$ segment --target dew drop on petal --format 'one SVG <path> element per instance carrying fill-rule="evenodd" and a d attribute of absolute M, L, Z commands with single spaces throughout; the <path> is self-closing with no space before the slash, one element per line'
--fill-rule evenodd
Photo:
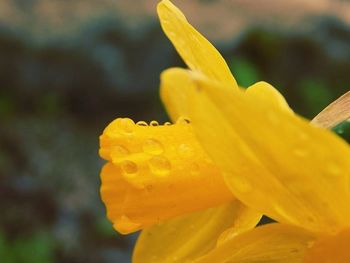
<path fill-rule="evenodd" d="M 131 176 L 135 175 L 138 171 L 138 167 L 137 164 L 131 161 L 127 160 L 126 160 L 122 162 L 121 161 L 120 166 L 124 175 L 127 176 Z"/>
<path fill-rule="evenodd" d="M 116 146 L 112 146 L 110 150 L 110 153 L 112 160 L 118 159 L 126 157 L 129 153 L 128 149 L 123 146 L 119 145 L 114 145 Z"/>
<path fill-rule="evenodd" d="M 193 175 L 198 174 L 199 174 L 200 170 L 200 168 L 198 164 L 196 163 L 192 163 L 190 167 L 190 171 Z"/>
<path fill-rule="evenodd" d="M 154 139 L 149 139 L 145 141 L 143 145 L 143 151 L 146 153 L 154 155 L 158 155 L 162 153 L 164 150 L 162 144 L 158 141 Z"/>
<path fill-rule="evenodd" d="M 252 188 L 251 185 L 246 181 L 241 181 L 238 187 L 239 187 L 239 188 L 241 192 L 246 192 L 244 193 L 249 192 L 253 189 Z"/>
<path fill-rule="evenodd" d="M 135 128 L 135 124 L 134 121 L 128 118 L 120 118 L 122 119 L 118 119 L 117 125 L 120 133 L 125 135 L 129 135 L 133 133 Z"/>
<path fill-rule="evenodd" d="M 189 124 L 190 122 L 190 120 L 184 117 L 180 117 L 176 122 L 176 124 Z"/>
<path fill-rule="evenodd" d="M 141 126 L 148 126 L 147 122 L 143 121 L 138 121 L 136 124 L 136 125 Z"/>
<path fill-rule="evenodd" d="M 333 163 L 328 163 L 326 168 L 329 174 L 333 176 L 340 176 L 342 174 L 342 170 L 341 169 L 337 164 Z"/>
<path fill-rule="evenodd" d="M 176 33 L 172 31 L 171 31 L 167 33 L 170 35 L 168 36 L 172 37 L 176 37 Z"/>
<path fill-rule="evenodd" d="M 155 156 L 150 159 L 149 164 L 151 171 L 155 174 L 160 176 L 164 176 L 168 174 L 171 170 L 171 165 L 167 158 L 162 156 Z"/>
<path fill-rule="evenodd" d="M 309 241 L 306 243 L 306 247 L 309 248 L 310 248 L 315 244 L 315 240 L 310 240 L 312 241 Z"/>
<path fill-rule="evenodd" d="M 244 179 L 239 177 L 240 176 L 233 176 L 232 179 L 231 179 L 235 187 L 239 192 L 244 193 L 251 192 L 253 189 L 251 185 L 248 181 Z"/>
<path fill-rule="evenodd" d="M 270 111 L 269 113 L 268 111 L 267 118 L 272 124 L 279 124 L 280 122 L 279 117 L 277 116 L 275 112 Z"/>
<path fill-rule="evenodd" d="M 293 150 L 293 154 L 298 157 L 304 157 L 308 155 L 307 151 L 304 149 L 300 148 L 296 148 Z"/>
<path fill-rule="evenodd" d="M 181 157 L 188 158 L 193 156 L 194 155 L 194 151 L 192 147 L 186 144 L 182 144 L 180 145 L 179 145 L 178 149 L 178 153 Z"/>
<path fill-rule="evenodd" d="M 150 126 L 159 126 L 159 123 L 156 121 L 154 120 L 150 122 Z"/>
<path fill-rule="evenodd" d="M 297 135 L 298 137 L 301 141 L 305 141 L 309 139 L 309 135 L 308 134 L 303 132 L 299 132 Z"/>

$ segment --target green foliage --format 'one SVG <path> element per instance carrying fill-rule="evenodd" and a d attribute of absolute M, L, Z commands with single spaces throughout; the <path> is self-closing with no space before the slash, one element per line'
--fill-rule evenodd
<path fill-rule="evenodd" d="M 305 105 L 307 105 L 308 109 L 307 109 L 310 115 L 310 117 L 316 115 L 330 103 L 330 102 L 334 100 L 333 94 L 332 94 L 331 90 L 327 87 L 326 83 L 321 80 L 315 79 L 304 79 L 300 84 L 300 91 L 301 95 L 305 102 Z"/>
<path fill-rule="evenodd" d="M 235 58 L 234 60 L 233 58 L 229 64 L 229 66 L 239 85 L 246 88 L 260 80 L 260 74 L 257 68 L 248 60 L 244 58 Z"/>
<path fill-rule="evenodd" d="M 350 119 L 339 124 L 333 128 L 333 131 L 338 134 L 338 135 L 344 139 L 349 143 L 350 143 Z"/>
<path fill-rule="evenodd" d="M 0 256 L 1 262 L 12 263 L 48 263 L 53 262 L 53 247 L 54 249 L 53 241 L 47 233 L 43 232 L 39 232 L 27 237 L 23 237 L 13 240 L 7 240 L 4 234 L 0 231 Z"/>
<path fill-rule="evenodd" d="M 10 262 L 8 263 L 15 262 L 11 252 L 10 249 L 10 248 L 5 239 L 5 237 L 1 231 L 0 234 L 0 259 L 1 259 L 5 262 Z"/>
<path fill-rule="evenodd" d="M 55 92 L 51 92 L 42 96 L 42 97 L 38 104 L 39 104 L 39 110 L 40 110 L 45 113 L 52 114 L 54 114 L 60 111 L 61 105 L 60 99 L 58 94 L 53 93 Z"/>
<path fill-rule="evenodd" d="M 14 106 L 15 108 L 14 102 L 10 97 L 3 94 L 0 94 L 0 117 L 5 117 L 9 116 L 14 110 Z"/>
<path fill-rule="evenodd" d="M 100 217 L 96 222 L 96 229 L 97 233 L 101 235 L 101 236 L 108 237 L 114 237 L 118 234 L 117 233 L 113 228 L 111 222 L 105 217 Z"/>

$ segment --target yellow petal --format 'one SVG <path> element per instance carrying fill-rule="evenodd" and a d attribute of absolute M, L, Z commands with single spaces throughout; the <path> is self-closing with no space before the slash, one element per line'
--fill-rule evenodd
<path fill-rule="evenodd" d="M 334 235 L 328 236 L 328 235 L 321 238 L 315 242 L 311 248 L 306 251 L 304 263 L 349 263 L 350 259 L 350 229 L 346 229 Z"/>
<path fill-rule="evenodd" d="M 213 250 L 205 256 L 194 262 L 197 263 L 222 263 L 226 262 L 243 263 L 302 263 L 305 252 L 315 238 L 311 232 L 308 232 L 300 228 L 283 224 L 268 224 L 254 229 L 237 236 L 229 241 Z"/>
<path fill-rule="evenodd" d="M 237 84 L 228 67 L 225 61 L 220 54 L 211 43 L 190 25 L 181 11 L 168 0 L 164 0 L 158 4 L 158 13 L 162 27 L 166 35 L 171 41 L 179 54 L 183 59 L 190 69 L 201 72 L 209 78 L 222 82 L 233 87 L 237 87 Z"/>
<path fill-rule="evenodd" d="M 302 118 L 297 116 L 290 110 L 280 94 L 267 83 L 259 82 L 247 90 L 231 90 L 198 74 L 193 74 L 187 71 L 171 70 L 166 72 L 164 78 L 188 79 L 184 84 L 192 82 L 190 86 L 182 86 L 188 97 L 189 109 L 189 117 L 193 124 L 197 137 L 214 161 L 223 171 L 226 182 L 232 191 L 241 201 L 281 222 L 296 224 L 317 231 L 334 231 L 350 223 L 350 212 L 349 208 L 350 198 L 349 190 L 350 160 L 350 149 L 346 142 L 329 131 L 315 127 Z M 176 96 L 171 99 L 176 100 Z"/>
<path fill-rule="evenodd" d="M 172 121 L 176 121 L 181 117 L 187 119 L 189 112 L 189 103 L 188 99 L 189 99 L 188 95 L 184 89 L 192 84 L 192 80 L 185 75 L 180 73 L 184 70 L 180 68 L 173 68 L 165 71 L 161 74 L 161 82 L 160 93 L 162 101 L 166 108 L 167 112 L 170 117 Z M 167 74 L 168 71 L 177 72 L 180 74 Z"/>
<path fill-rule="evenodd" d="M 136 125 L 131 119 L 115 119 L 105 130 L 100 139 L 100 155 L 109 161 L 102 170 L 101 175 L 102 182 L 101 195 L 107 209 L 108 217 L 113 223 L 116 230 L 124 234 L 132 232 L 154 224 L 162 220 L 229 202 L 235 198 L 226 186 L 219 170 L 212 162 L 196 140 L 191 125 L 185 122 L 180 122 L 174 125 L 154 126 L 148 126 Z"/>
<path fill-rule="evenodd" d="M 133 262 L 136 263 L 170 262 L 174 263 L 179 262 L 191 262 L 195 259 L 206 254 L 211 250 L 216 247 L 216 242 L 220 234 L 226 229 L 231 227 L 231 233 L 239 234 L 254 227 L 262 216 L 260 214 L 247 208 L 238 201 L 234 201 L 228 204 L 183 216 L 173 219 L 143 230 L 137 242 L 133 257 Z"/>

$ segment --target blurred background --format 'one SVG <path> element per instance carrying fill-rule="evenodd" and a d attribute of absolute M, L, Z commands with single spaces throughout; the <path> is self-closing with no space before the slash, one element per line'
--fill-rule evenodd
<path fill-rule="evenodd" d="M 166 121 L 167 117 L 158 97 L 159 73 L 170 66 L 185 66 L 162 32 L 155 13 L 157 0 L 0 0 L 0 261 L 5 263 L 20 262 L 38 263 L 61 262 L 129 262 L 136 235 L 124 237 L 113 231 L 110 223 L 106 220 L 104 207 L 99 198 L 99 171 L 103 162 L 98 156 L 98 136 L 109 122 L 115 118 L 128 116 L 136 120 L 151 120 Z M 309 118 L 313 117 L 330 102 L 350 89 L 350 1 L 344 0 L 264 0 L 174 0 L 196 27 L 214 43 L 223 54 L 240 85 L 245 87 L 259 80 L 268 81 L 280 90 L 295 111 Z M 338 132 L 346 135 L 343 125 Z"/>

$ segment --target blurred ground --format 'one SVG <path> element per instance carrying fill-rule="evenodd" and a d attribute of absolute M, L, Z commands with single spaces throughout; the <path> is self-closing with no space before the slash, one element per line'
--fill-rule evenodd
<path fill-rule="evenodd" d="M 285 1 L 267 0 L 262 1 L 250 0 L 195 0 L 189 1 L 173 0 L 185 13 L 191 14 L 191 21 L 195 24 L 212 39 L 227 40 L 249 25 L 259 25 L 263 24 L 275 27 L 290 25 L 297 27 L 305 26 L 305 20 L 321 18 L 327 16 L 335 17 L 345 22 L 350 23 L 350 2 L 342 0 L 289 0 Z M 19 27 L 41 38 L 55 37 L 65 35 L 71 36 L 80 33 L 81 26 L 87 23 L 96 22 L 102 17 L 117 18 L 131 30 L 136 30 L 148 23 L 157 15 L 155 6 L 158 0 L 139 0 L 127 1 L 105 0 L 78 0 L 72 1 L 50 0 L 18 0 L 6 1 L 2 0 L 0 4 L 0 22 L 5 23 L 10 23 L 12 27 Z"/>
<path fill-rule="evenodd" d="M 17 0 L 10 1 L 0 0 L 0 211 L 0 262 L 128 262 L 135 237 L 122 237 L 115 233 L 105 218 L 104 208 L 99 198 L 99 170 L 103 162 L 97 157 L 98 136 L 109 121 L 118 116 L 128 116 L 138 120 L 152 120 L 167 121 L 166 116 L 158 97 L 159 72 L 170 66 L 184 66 L 163 33 L 154 17 L 155 1 L 99 1 Z M 188 17 L 212 39 L 216 42 L 229 64 L 240 85 L 247 86 L 258 80 L 266 80 L 279 89 L 286 97 L 293 109 L 305 116 L 311 118 L 330 102 L 348 90 L 350 85 L 350 50 L 349 1 L 266 1 L 262 3 L 250 1 L 203 1 L 174 1 L 185 10 Z"/>

